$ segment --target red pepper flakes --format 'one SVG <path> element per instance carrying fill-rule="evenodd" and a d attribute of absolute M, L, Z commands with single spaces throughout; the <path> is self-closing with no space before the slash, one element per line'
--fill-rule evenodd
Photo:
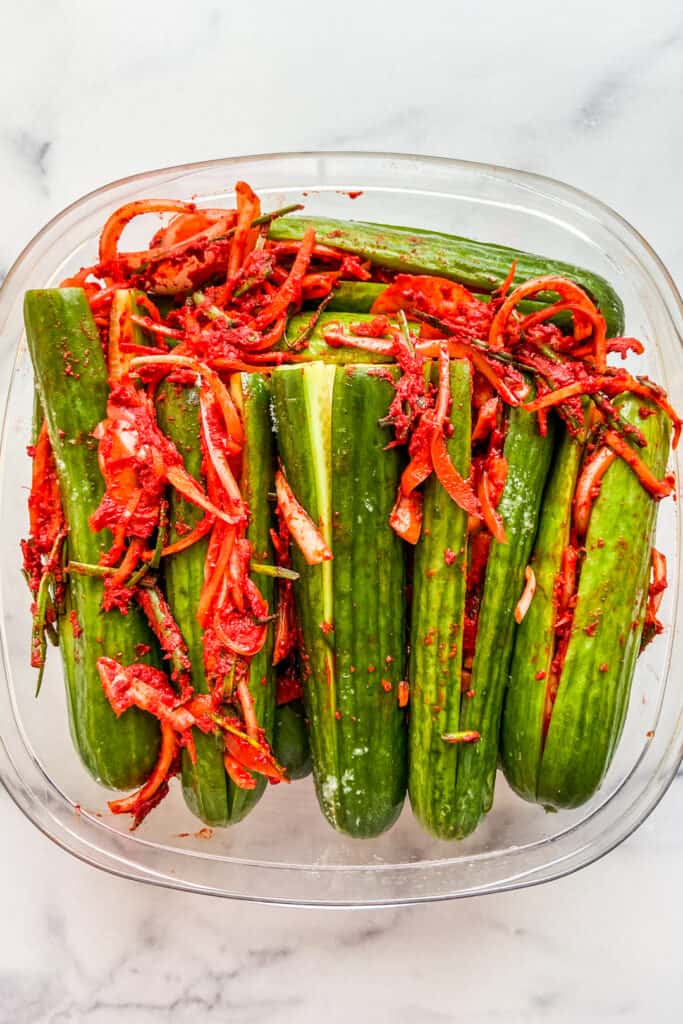
<path fill-rule="evenodd" d="M 342 716 L 342 715 L 341 711 L 337 710 L 334 712 L 334 716 L 337 721 L 341 720 Z"/>
<path fill-rule="evenodd" d="M 535 674 L 535 678 L 537 681 L 541 681 L 545 679 L 546 677 L 546 671 L 544 670 L 540 670 Z"/>
<path fill-rule="evenodd" d="M 381 682 L 382 686 L 385 692 L 390 692 L 392 689 L 392 683 L 387 679 L 382 678 Z"/>
<path fill-rule="evenodd" d="M 447 547 L 444 552 L 444 561 L 447 566 L 452 565 L 456 559 L 457 555 L 453 550 Z"/>
<path fill-rule="evenodd" d="M 331 634 L 334 630 L 334 625 L 329 622 L 323 622 L 321 626 L 322 631 L 326 636 Z"/>
<path fill-rule="evenodd" d="M 349 672 L 351 673 L 355 673 L 356 669 L 355 670 L 355 666 L 351 665 L 349 667 Z"/>
<path fill-rule="evenodd" d="M 398 703 L 399 707 L 403 708 L 407 706 L 409 699 L 409 686 L 407 682 L 402 680 L 398 683 L 397 691 Z"/>
<path fill-rule="evenodd" d="M 599 672 L 603 673 L 607 672 L 609 667 L 608 663 L 603 662 L 599 667 Z"/>
<path fill-rule="evenodd" d="M 425 646 L 429 646 L 433 644 L 436 633 L 436 627 L 432 626 L 424 637 L 423 642 Z"/>
<path fill-rule="evenodd" d="M 385 663 L 386 665 L 390 665 L 392 664 L 394 659 L 391 655 L 387 655 L 385 659 Z"/>
<path fill-rule="evenodd" d="M 603 538 L 598 538 L 597 543 L 597 547 L 599 548 L 603 548 L 605 544 L 605 542 Z"/>
<path fill-rule="evenodd" d="M 72 609 L 69 613 L 69 618 L 72 628 L 74 637 L 77 638 L 82 635 L 83 630 L 78 621 L 76 610 Z"/>
<path fill-rule="evenodd" d="M 376 670 L 374 665 L 368 665 L 367 670 L 370 673 L 374 673 Z"/>
<path fill-rule="evenodd" d="M 470 699 L 474 697 L 476 692 L 473 689 L 469 689 L 465 691 L 465 696 Z"/>
<path fill-rule="evenodd" d="M 583 630 L 587 636 L 594 637 L 598 624 L 598 620 L 596 619 L 591 623 L 583 628 Z"/>
<path fill-rule="evenodd" d="M 655 414 L 655 410 L 642 406 L 639 409 L 639 417 L 642 419 L 646 419 Z"/>
<path fill-rule="evenodd" d="M 135 653 L 137 658 L 141 658 L 150 653 L 151 649 L 151 645 L 143 642 L 141 642 L 135 645 Z"/>
<path fill-rule="evenodd" d="M 437 570 L 435 569 L 430 569 L 425 572 L 426 577 L 430 579 L 435 577 L 437 574 Z"/>
<path fill-rule="evenodd" d="M 648 739 L 652 739 L 654 736 L 654 731 L 652 730 L 650 730 L 646 732 L 646 738 Z"/>

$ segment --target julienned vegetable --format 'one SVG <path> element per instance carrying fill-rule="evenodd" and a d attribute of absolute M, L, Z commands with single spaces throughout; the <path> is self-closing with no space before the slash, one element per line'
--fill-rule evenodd
<path fill-rule="evenodd" d="M 265 786 L 307 774 L 309 739 L 320 805 L 333 826 L 354 836 L 375 836 L 396 820 L 409 776 L 411 804 L 422 825 L 444 838 L 469 835 L 492 804 L 501 710 L 511 670 L 500 751 L 509 780 L 526 798 L 571 807 L 591 796 L 608 766 L 622 726 L 642 627 L 643 644 L 662 629 L 656 615 L 666 581 L 665 559 L 650 546 L 655 504 L 674 488 L 665 470 L 671 420 L 675 445 L 682 425 L 659 386 L 609 364 L 609 355 L 641 354 L 641 342 L 622 336 L 622 305 L 607 282 L 584 270 L 497 246 L 412 229 L 286 217 L 295 207 L 267 213 L 247 183 L 238 182 L 235 209 L 200 209 L 192 202 L 141 199 L 114 212 L 102 230 L 98 259 L 55 289 L 26 295 L 26 325 L 38 390 L 25 570 L 32 597 L 31 661 L 41 674 L 49 641 L 63 647 L 72 731 L 88 770 L 111 787 L 139 789 L 109 802 L 111 812 L 131 814 L 134 828 L 165 795 L 179 770 L 188 804 L 207 824 L 233 824 L 251 809 Z M 171 214 L 143 252 L 120 251 L 126 224 L 143 213 Z M 627 563 L 629 590 L 617 608 L 615 582 Z"/>

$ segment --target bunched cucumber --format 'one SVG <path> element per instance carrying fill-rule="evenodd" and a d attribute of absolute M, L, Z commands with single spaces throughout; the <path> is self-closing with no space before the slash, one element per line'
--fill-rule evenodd
<path fill-rule="evenodd" d="M 467 572 L 467 515 L 450 497 L 433 473 L 424 489 L 422 534 L 416 547 L 413 571 L 409 681 L 410 685 L 410 749 L 409 792 L 413 812 L 423 826 L 440 838 L 451 838 L 459 828 L 455 805 L 458 758 L 458 746 L 445 743 L 441 736 L 460 730 L 461 698 L 462 644 Z M 454 429 L 447 445 L 452 462 L 465 480 L 470 475 L 471 428 L 471 374 L 469 361 L 459 360 L 450 363 L 450 384 L 452 400 L 450 419 Z"/>
<path fill-rule="evenodd" d="M 304 698 L 309 724 L 316 788 L 323 812 L 334 827 L 355 836 L 375 836 L 389 827 L 400 812 L 406 785 L 406 731 L 404 714 L 397 705 L 397 686 L 404 676 L 405 624 L 405 556 L 402 545 L 388 524 L 402 466 L 397 449 L 384 450 L 391 437 L 388 429 L 380 426 L 393 394 L 392 384 L 382 376 L 389 371 L 365 366 L 336 367 L 311 362 L 300 366 L 279 368 L 273 372 L 273 400 L 279 451 L 291 487 L 322 533 L 333 554 L 333 560 L 309 566 L 295 546 L 292 557 L 300 578 L 295 588 L 304 652 Z"/>
<path fill-rule="evenodd" d="M 605 474 L 591 512 L 570 637 L 544 745 L 538 741 L 538 725 L 527 723 L 527 716 L 536 717 L 539 698 L 530 699 L 524 690 L 541 685 L 533 678 L 526 630 L 520 632 L 520 647 L 516 651 L 503 731 L 503 762 L 514 784 L 523 771 L 526 784 L 517 786 L 524 795 L 550 807 L 576 807 L 591 797 L 603 780 L 622 730 L 643 626 L 642 608 L 648 585 L 650 552 L 657 505 L 625 462 L 617 457 Z M 663 476 L 669 451 L 670 426 L 663 412 L 639 396 L 626 395 L 617 402 L 621 416 L 641 430 L 648 445 L 638 453 L 656 477 Z M 535 616 L 548 618 L 549 594 L 542 593 L 533 599 L 540 602 Z M 544 529 L 538 543 L 548 539 Z M 547 656 L 537 664 L 542 671 Z M 642 419 L 641 408 L 651 414 Z M 545 544 L 537 556 L 545 556 Z M 538 776 L 532 789 L 534 770 Z"/>
<path fill-rule="evenodd" d="M 104 491 L 92 430 L 107 416 L 107 373 L 100 339 L 83 290 L 79 288 L 28 291 L 23 305 L 26 330 L 38 391 L 56 461 L 63 507 L 68 526 L 67 553 L 71 560 L 95 565 L 112 544 L 110 531 L 93 532 L 87 520 L 98 507 Z M 139 609 L 131 607 L 125 617 L 117 611 L 102 612 L 103 580 L 74 573 L 68 578 L 66 614 L 60 618 L 59 630 L 67 691 L 70 727 L 74 743 L 88 771 L 103 785 L 118 789 L 129 789 L 139 785 L 154 766 L 160 741 L 156 719 L 132 707 L 117 719 L 104 694 L 95 662 L 104 655 L 126 664 L 138 661 L 160 665 L 156 642 Z"/>
<path fill-rule="evenodd" d="M 542 257 L 503 246 L 471 240 L 437 232 L 355 221 L 340 221 L 326 218 L 286 217 L 271 222 L 269 234 L 272 239 L 285 241 L 300 240 L 309 226 L 315 228 L 317 242 L 360 255 L 377 266 L 404 273 L 427 274 L 453 279 L 477 292 L 490 293 L 501 285 L 509 272 L 512 261 L 516 261 L 515 285 L 544 274 L 557 274 L 571 279 L 584 288 L 595 301 L 606 321 L 608 336 L 623 335 L 624 325 L 623 304 L 611 285 L 599 275 L 567 263 Z"/>

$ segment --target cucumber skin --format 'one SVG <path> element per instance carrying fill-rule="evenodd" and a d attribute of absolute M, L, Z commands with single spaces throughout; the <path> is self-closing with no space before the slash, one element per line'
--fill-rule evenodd
<path fill-rule="evenodd" d="M 360 314 L 369 314 L 375 301 L 387 289 L 388 285 L 381 283 L 354 281 L 340 281 L 332 293 L 332 298 L 326 306 L 324 315 L 334 312 L 340 312 Z M 534 300 L 522 300 L 517 306 L 518 311 L 524 315 L 539 311 L 547 307 L 548 303 Z M 562 328 L 569 328 L 572 323 L 571 315 L 567 313 L 561 313 L 552 317 L 549 321 Z M 474 293 L 476 298 L 483 302 L 487 303 L 491 301 L 491 295 L 486 293 Z"/>
<path fill-rule="evenodd" d="M 187 645 L 192 674 L 192 682 L 196 691 L 203 693 L 208 691 L 203 662 L 203 632 L 195 615 L 203 582 L 208 539 L 203 537 L 189 548 L 162 560 L 165 591 L 171 611 Z M 212 827 L 227 825 L 230 820 L 222 742 L 215 736 L 193 729 L 197 761 L 193 764 L 186 750 L 182 751 L 182 786 L 185 802 L 193 814 Z M 198 480 L 201 473 L 202 456 L 199 438 L 199 388 L 164 382 L 160 387 L 157 402 L 157 416 L 160 428 L 176 445 L 183 459 L 186 470 Z M 203 517 L 203 512 L 171 489 L 169 495 L 170 543 L 180 538 L 174 524 L 181 521 L 193 529 Z"/>
<path fill-rule="evenodd" d="M 442 735 L 460 729 L 462 648 L 467 568 L 467 514 L 458 507 L 432 473 L 424 488 L 422 532 L 414 557 L 410 660 L 409 668 L 410 700 L 409 734 L 410 742 L 409 792 L 413 813 L 424 827 L 439 838 L 448 839 L 456 835 L 457 823 L 454 806 L 457 780 L 458 748 L 441 740 Z M 468 361 L 455 360 L 451 362 L 450 381 L 453 403 L 450 418 L 455 430 L 446 444 L 454 465 L 466 480 L 470 474 L 471 436 L 471 376 Z M 455 553 L 455 560 L 448 566 L 443 555 L 448 547 Z"/>
<path fill-rule="evenodd" d="M 648 585 L 649 559 L 657 505 L 643 489 L 633 471 L 618 457 L 603 476 L 600 494 L 593 506 L 586 542 L 586 557 L 582 568 L 572 631 L 539 770 L 538 801 L 549 807 L 577 807 L 592 796 L 604 778 L 623 726 L 642 629 L 642 604 Z M 669 451 L 670 425 L 663 413 L 638 396 L 628 396 L 618 402 L 621 414 L 643 432 L 649 444 L 639 454 L 658 478 L 664 474 Z M 655 414 L 643 421 L 638 412 L 641 407 L 653 408 Z M 593 637 L 584 631 L 597 622 Z M 600 664 L 607 664 L 607 671 L 600 672 Z"/>
<path fill-rule="evenodd" d="M 373 303 L 386 289 L 386 284 L 363 281 L 340 281 L 332 293 L 332 297 L 326 307 L 326 312 L 370 313 Z"/>
<path fill-rule="evenodd" d="M 300 240 L 309 226 L 315 228 L 317 241 L 342 250 L 359 254 L 378 266 L 405 273 L 428 274 L 452 279 L 476 291 L 492 292 L 502 284 L 508 274 L 512 260 L 516 261 L 515 286 L 541 275 L 556 274 L 570 278 L 587 290 L 599 307 L 606 321 L 608 336 L 621 336 L 624 329 L 623 304 L 611 285 L 601 276 L 570 264 L 491 243 L 485 243 L 437 232 L 357 221 L 342 221 L 325 218 L 288 217 L 275 220 L 269 227 L 269 237 L 275 240 Z"/>
<path fill-rule="evenodd" d="M 285 769 L 290 780 L 298 780 L 306 777 L 312 772 L 312 764 L 308 726 L 302 701 L 297 700 L 276 707 L 273 742 L 273 751 L 277 760 Z"/>
<path fill-rule="evenodd" d="M 93 532 L 87 520 L 96 509 L 105 490 L 97 459 L 97 442 L 90 436 L 98 423 L 105 418 L 108 394 L 107 375 L 100 339 L 82 288 L 30 290 L 25 295 L 24 314 L 28 344 L 34 367 L 37 389 L 45 415 L 57 467 L 64 512 L 68 524 L 67 551 L 69 559 L 95 564 L 112 543 L 109 531 Z M 66 685 L 70 728 L 74 744 L 87 770 L 100 784 L 115 789 L 131 789 L 141 784 L 154 766 L 159 748 L 159 730 L 155 718 L 133 707 L 117 718 L 104 695 L 96 664 L 98 658 L 105 655 L 126 664 L 142 661 L 159 667 L 161 663 L 155 639 L 139 608 L 132 606 L 124 618 L 119 611 L 101 611 L 103 587 L 100 579 L 73 574 L 68 582 L 66 614 L 60 618 L 59 628 Z M 142 657 L 135 651 L 138 644 L 150 645 L 150 654 Z M 69 613 L 74 612 L 81 632 L 76 637 Z"/>
<path fill-rule="evenodd" d="M 527 800 L 536 801 L 538 774 L 543 743 L 543 726 L 546 689 L 554 652 L 554 586 L 561 567 L 562 553 L 569 541 L 572 516 L 572 503 L 584 446 L 565 431 L 559 445 L 543 499 L 538 532 L 531 561 L 536 581 L 536 592 L 524 619 L 517 629 L 501 728 L 501 762 L 507 781 L 516 792 Z M 545 672 L 543 679 L 536 679 L 539 672 Z"/>
<path fill-rule="evenodd" d="M 320 472 L 330 481 L 330 431 L 331 401 L 326 420 L 308 400 L 311 376 L 317 389 L 331 388 L 335 369 L 317 364 L 303 364 L 295 367 L 274 370 L 271 377 L 273 412 L 279 454 L 296 497 L 322 531 L 328 546 L 332 543 L 329 523 L 322 522 L 325 512 L 329 512 L 329 500 L 322 491 L 314 460 L 306 456 L 316 424 L 322 436 Z M 331 590 L 331 563 L 309 566 L 296 544 L 292 544 L 292 563 L 300 578 L 294 588 L 297 617 L 302 637 L 301 664 L 305 706 L 309 721 L 312 758 L 318 778 L 322 772 L 317 766 L 330 766 L 336 772 L 337 754 L 337 733 L 335 729 L 317 727 L 317 723 L 329 716 L 328 681 L 334 683 L 334 653 L 332 641 L 322 628 L 323 623 L 332 621 Z M 328 808 L 323 802 L 323 793 L 316 780 L 316 786 L 321 806 L 334 826 L 334 801 Z"/>
<path fill-rule="evenodd" d="M 351 366 L 336 368 L 332 418 L 333 577 L 337 704 L 341 720 L 328 716 L 329 728 L 337 728 L 339 777 L 338 826 L 352 835 L 373 837 L 388 829 L 398 816 L 405 796 L 407 777 L 407 734 L 405 713 L 397 706 L 398 683 L 405 678 L 405 546 L 388 524 L 403 465 L 398 449 L 384 450 L 392 438 L 390 429 L 377 424 L 385 416 L 394 393 L 391 382 L 376 376 L 371 367 Z M 312 729 L 326 724 L 312 722 Z"/>
<path fill-rule="evenodd" d="M 369 314 L 333 313 L 324 312 L 320 316 L 310 334 L 305 347 L 297 353 L 298 361 L 303 362 L 322 359 L 329 364 L 368 364 L 391 363 L 395 360 L 389 356 L 383 357 L 374 352 L 352 347 L 334 347 L 327 344 L 324 338 L 324 332 L 332 326 L 338 325 L 348 333 L 353 323 L 369 323 L 375 318 Z M 311 321 L 315 314 L 306 312 L 293 315 L 288 323 L 285 338 L 276 347 L 281 350 L 286 350 L 287 343 L 292 344 Z"/>
<path fill-rule="evenodd" d="M 270 408 L 270 383 L 261 373 L 241 373 L 240 377 L 243 397 L 243 416 L 245 439 L 241 485 L 242 495 L 250 510 L 247 538 L 251 543 L 254 560 L 272 564 L 273 554 L 269 531 L 273 524 L 273 508 L 267 495 L 274 490 L 274 444 Z M 268 743 L 272 741 L 275 721 L 276 679 L 273 663 L 274 628 L 271 624 L 268 628 L 265 644 L 250 662 L 249 687 L 259 725 L 264 729 Z M 260 799 L 267 785 L 266 777 L 256 774 L 256 788 L 252 790 L 241 789 L 228 780 L 228 793 L 231 823 L 235 823 L 243 819 Z M 274 612 L 275 592 L 274 579 L 260 575 L 256 581 L 261 593 L 268 604 L 269 612 Z"/>
<path fill-rule="evenodd" d="M 271 552 L 268 531 L 271 519 L 266 495 L 271 486 L 273 468 L 268 385 L 262 375 L 245 374 L 243 378 L 245 442 L 242 494 L 252 510 L 247 535 L 254 546 L 254 558 L 270 562 Z M 221 739 L 194 729 L 193 734 L 197 757 L 194 765 L 185 750 L 182 759 L 183 794 L 190 810 L 209 826 L 225 826 L 241 820 L 259 800 L 265 788 L 266 780 L 258 775 L 255 790 L 241 790 L 227 777 L 223 762 L 224 747 Z M 169 605 L 186 642 L 191 663 L 193 684 L 198 693 L 208 691 L 203 662 L 203 631 L 195 617 L 204 577 L 204 563 L 209 539 L 201 539 L 189 548 L 164 559 L 164 576 Z M 180 387 L 167 383 L 162 386 L 157 406 L 160 428 L 175 442 L 183 457 L 186 470 L 197 479 L 201 473 L 202 454 L 199 439 L 199 395 L 197 387 Z M 272 666 L 273 631 L 271 627 L 263 648 L 251 661 L 250 684 L 256 715 L 269 740 L 272 735 L 274 712 L 274 677 Z M 180 520 L 193 528 L 205 514 L 172 490 L 170 500 L 170 524 Z M 268 577 L 259 578 L 259 586 L 271 608 L 273 600 L 273 583 Z M 170 540 L 178 540 L 179 534 L 172 529 Z M 255 451 L 259 458 L 249 457 Z"/>
<path fill-rule="evenodd" d="M 553 450 L 554 420 L 548 420 L 548 434 L 544 437 L 538 432 L 536 416 L 514 407 L 509 413 L 510 419 L 503 452 L 508 462 L 508 475 L 498 508 L 504 523 L 508 544 L 492 541 L 487 565 L 477 631 L 475 652 L 470 683 L 474 696 L 463 701 L 460 729 L 477 730 L 481 735 L 479 742 L 459 745 L 456 808 L 457 821 L 455 834 L 461 838 L 469 835 L 492 805 L 497 763 L 499 728 L 514 639 L 514 610 L 525 585 L 525 569 L 528 564 L 536 531 L 541 500 Z"/>
<path fill-rule="evenodd" d="M 375 836 L 391 826 L 400 812 L 405 793 L 407 732 L 404 713 L 397 706 L 397 684 L 403 677 L 405 641 L 405 558 L 402 545 L 387 523 L 395 497 L 401 465 L 397 450 L 383 451 L 391 436 L 377 421 L 385 415 L 393 392 L 391 385 L 364 366 L 334 368 L 331 426 L 324 470 L 333 484 L 329 499 L 333 522 L 327 533 L 335 559 L 320 566 L 307 566 L 296 545 L 293 550 L 294 567 L 302 574 L 294 589 L 304 642 L 304 699 L 309 720 L 315 779 L 321 808 L 333 827 L 355 836 Z M 291 487 L 315 522 L 326 515 L 311 455 L 307 452 L 311 439 L 305 379 L 313 364 L 279 369 L 273 372 L 273 397 L 279 449 Z M 330 381 L 330 367 L 322 371 L 312 371 L 322 388 Z M 325 633 L 321 627 L 332 610 L 334 629 Z M 334 602 L 329 602 L 325 570 L 329 573 Z M 383 679 L 392 687 L 388 693 L 382 688 Z"/>

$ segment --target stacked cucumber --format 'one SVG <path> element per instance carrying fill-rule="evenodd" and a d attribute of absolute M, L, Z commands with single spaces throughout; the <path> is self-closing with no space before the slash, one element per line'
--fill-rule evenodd
<path fill-rule="evenodd" d="M 293 492 L 320 532 L 333 558 L 312 565 L 293 547 L 303 700 L 277 708 L 272 629 L 250 666 L 248 686 L 259 723 L 292 778 L 303 777 L 312 765 L 320 808 L 333 828 L 357 837 L 377 836 L 397 820 L 406 791 L 420 824 L 441 839 L 469 836 L 492 805 L 498 757 L 511 786 L 525 798 L 553 807 L 573 807 L 589 798 L 601 784 L 622 730 L 643 622 L 656 505 L 619 458 L 607 471 L 590 519 L 569 647 L 552 695 L 556 580 L 568 539 L 576 482 L 586 452 L 552 416 L 542 436 L 533 413 L 507 408 L 502 429 L 507 476 L 498 507 L 506 540 L 492 540 L 479 593 L 475 653 L 465 665 L 463 629 L 473 551 L 472 524 L 433 474 L 423 489 L 423 529 L 413 550 L 388 525 L 405 461 L 384 424 L 397 370 L 373 352 L 327 346 L 325 327 L 372 319 L 370 311 L 384 284 L 342 281 L 322 317 L 304 312 L 290 318 L 284 345 L 297 344 L 299 362 L 264 373 L 241 373 L 231 382 L 246 433 L 240 488 L 250 510 L 248 538 L 257 561 L 272 562 L 273 480 L 278 460 Z M 25 305 L 27 335 L 69 525 L 67 558 L 95 564 L 112 539 L 87 527 L 104 491 L 91 432 L 106 415 L 107 372 L 91 311 L 80 288 L 28 292 Z M 156 643 L 139 611 L 102 613 L 102 579 L 72 574 L 59 624 L 72 736 L 90 774 L 110 788 L 131 788 L 144 780 L 154 765 L 159 743 L 156 721 L 133 708 L 117 719 L 102 691 L 96 668 L 98 656 L 162 665 Z M 368 224 L 288 218 L 271 224 L 271 239 L 300 240 L 311 223 L 319 241 L 361 256 L 386 269 L 437 275 L 463 283 L 486 296 L 501 284 L 515 258 L 518 282 L 547 273 L 562 273 L 584 286 L 600 307 L 611 335 L 623 331 L 622 304 L 606 282 L 587 271 L 491 245 L 430 233 Z M 195 729 L 196 760 L 183 753 L 182 786 L 187 805 L 208 825 L 237 823 L 253 808 L 265 788 L 240 789 L 226 776 L 221 743 Z M 163 559 L 160 571 L 166 597 L 188 648 L 194 689 L 206 693 L 202 631 L 196 615 L 208 542 L 201 540 Z M 198 479 L 203 471 L 198 387 L 165 382 L 157 398 L 158 423 L 182 454 L 187 472 Z M 449 458 L 463 479 L 470 474 L 472 369 L 468 360 L 450 362 Z M 644 460 L 657 477 L 666 469 L 669 425 L 659 407 L 626 395 L 619 414 L 645 434 Z M 169 522 L 193 529 L 204 514 L 172 491 Z M 520 627 L 513 616 L 530 564 L 535 572 L 536 594 Z M 275 599 L 273 581 L 266 579 L 261 590 L 271 609 Z M 476 736 L 477 742 L 449 742 L 462 736 Z"/>

